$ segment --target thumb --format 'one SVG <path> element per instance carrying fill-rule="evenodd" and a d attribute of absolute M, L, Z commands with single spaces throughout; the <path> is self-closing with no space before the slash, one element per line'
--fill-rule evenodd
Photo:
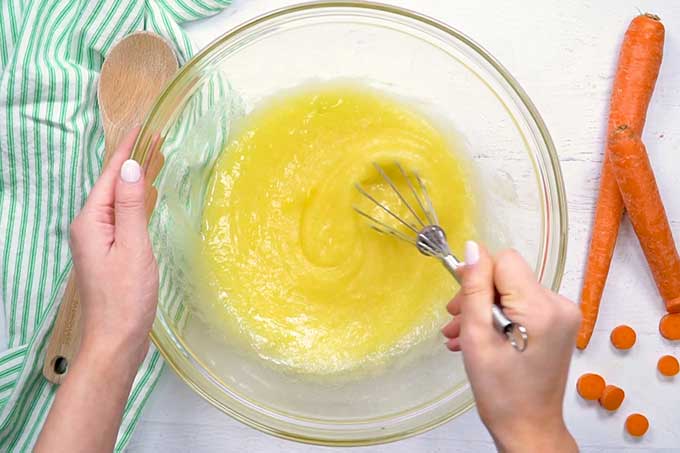
<path fill-rule="evenodd" d="M 127 246 L 133 247 L 144 239 L 147 234 L 147 220 L 145 206 L 145 200 L 146 196 L 144 180 L 141 167 L 135 160 L 130 159 L 124 162 L 121 168 L 119 177 L 116 184 L 114 211 L 115 215 L 115 242 Z"/>
<path fill-rule="evenodd" d="M 462 270 L 461 295 L 462 329 L 468 329 L 472 331 L 485 331 L 492 332 L 492 306 L 494 302 L 495 291 L 493 277 L 493 261 L 486 250 L 473 241 L 468 241 L 465 245 L 465 265 Z M 480 330 L 475 327 L 480 327 Z"/>

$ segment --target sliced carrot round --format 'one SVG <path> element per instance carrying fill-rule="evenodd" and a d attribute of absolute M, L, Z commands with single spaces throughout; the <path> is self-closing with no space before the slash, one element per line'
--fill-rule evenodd
<path fill-rule="evenodd" d="M 649 427 L 649 421 L 644 415 L 637 413 L 628 416 L 626 420 L 625 425 L 626 429 L 630 435 L 638 437 L 642 436 L 646 433 Z"/>
<path fill-rule="evenodd" d="M 601 397 L 606 385 L 604 380 L 600 375 L 592 373 L 587 373 L 578 378 L 577 385 L 577 390 L 579 395 L 586 400 L 597 400 Z"/>
<path fill-rule="evenodd" d="M 672 313 L 663 316 L 659 324 L 659 331 L 663 337 L 669 340 L 680 340 L 680 313 Z"/>
<path fill-rule="evenodd" d="M 636 333 L 630 326 L 626 325 L 620 325 L 612 330 L 610 337 L 612 344 L 618 349 L 626 350 L 632 348 L 636 341 Z"/>
<path fill-rule="evenodd" d="M 621 388 L 614 385 L 607 385 L 604 389 L 599 399 L 600 405 L 605 409 L 610 411 L 614 411 L 618 409 L 621 405 L 625 397 L 625 392 Z"/>
<path fill-rule="evenodd" d="M 671 377 L 677 375 L 680 371 L 680 364 L 674 356 L 670 355 L 665 355 L 660 358 L 658 362 L 657 367 L 660 373 L 665 376 Z"/>

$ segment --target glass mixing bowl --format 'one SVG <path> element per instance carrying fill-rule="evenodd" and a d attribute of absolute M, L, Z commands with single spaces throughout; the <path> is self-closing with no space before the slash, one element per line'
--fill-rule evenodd
<path fill-rule="evenodd" d="M 228 140 L 232 122 L 248 113 L 258 101 L 281 90 L 312 81 L 353 79 L 412 101 L 424 111 L 435 113 L 441 124 L 461 134 L 478 177 L 477 186 L 485 206 L 482 238 L 491 248 L 514 247 L 532 264 L 542 284 L 557 290 L 562 275 L 566 249 L 567 215 L 562 177 L 552 141 L 537 110 L 515 80 L 492 56 L 464 34 L 432 19 L 396 7 L 360 2 L 324 2 L 292 6 L 264 15 L 225 33 L 186 64 L 161 96 L 144 124 L 133 154 L 145 166 L 158 149 L 165 157 L 164 169 L 156 182 L 159 199 L 149 228 L 161 271 L 160 302 L 151 338 L 171 366 L 188 385 L 222 411 L 261 431 L 298 441 L 335 445 L 362 445 L 400 439 L 437 426 L 468 410 L 474 403 L 459 355 L 447 352 L 437 334 L 386 366 L 351 378 L 317 378 L 276 370 L 237 342 L 217 336 L 191 306 L 203 293 L 191 276 L 191 250 L 186 239 L 199 234 L 203 198 L 212 163 Z"/>

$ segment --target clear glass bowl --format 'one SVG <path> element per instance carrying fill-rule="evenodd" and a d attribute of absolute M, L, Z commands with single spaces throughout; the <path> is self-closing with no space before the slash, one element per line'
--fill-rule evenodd
<path fill-rule="evenodd" d="M 264 15 L 225 33 L 185 65 L 157 102 L 144 125 L 133 154 L 145 166 L 158 148 L 165 157 L 165 165 L 156 185 L 160 196 L 150 228 L 161 271 L 160 303 L 151 338 L 171 366 L 188 385 L 222 411 L 261 431 L 298 441 L 334 445 L 358 445 L 385 442 L 410 436 L 441 424 L 469 409 L 474 403 L 459 355 L 447 353 L 438 334 L 384 368 L 354 378 L 320 379 L 285 373 L 268 365 L 237 343 L 220 339 L 190 307 L 202 292 L 187 270 L 191 259 L 187 239 L 198 234 L 204 192 L 212 163 L 228 139 L 232 121 L 249 112 L 258 101 L 278 91 L 310 81 L 344 78 L 359 80 L 384 91 L 408 98 L 462 135 L 479 178 L 478 185 L 486 205 L 483 240 L 493 248 L 513 246 L 532 264 L 542 284 L 557 290 L 562 275 L 566 249 L 567 215 L 562 177 L 552 141 L 536 109 L 515 80 L 491 55 L 462 33 L 432 19 L 396 7 L 359 2 L 326 2 L 292 6 Z"/>

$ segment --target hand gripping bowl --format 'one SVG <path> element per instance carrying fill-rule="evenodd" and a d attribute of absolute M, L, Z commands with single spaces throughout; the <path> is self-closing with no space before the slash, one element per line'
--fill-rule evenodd
<path fill-rule="evenodd" d="M 157 183 L 158 203 L 149 228 L 161 271 L 159 306 L 151 337 L 167 361 L 189 386 L 225 413 L 263 432 L 298 441 L 331 445 L 365 445 L 401 439 L 438 426 L 469 409 L 474 401 L 459 356 L 446 351 L 438 334 L 382 368 L 354 378 L 322 379 L 286 373 L 245 352 L 237 340 L 218 338 L 192 309 L 192 302 L 201 297 L 201 290 L 191 278 L 186 238 L 198 232 L 204 194 L 212 163 L 227 142 L 233 120 L 247 114 L 262 98 L 306 82 L 342 79 L 357 80 L 397 96 L 406 96 L 424 110 L 435 112 L 443 125 L 461 132 L 486 205 L 494 207 L 485 214 L 482 239 L 492 248 L 513 246 L 530 262 L 543 286 L 558 289 L 566 252 L 567 213 L 561 172 L 552 141 L 535 107 L 509 73 L 481 47 L 460 32 L 424 16 L 395 7 L 361 2 L 322 2 L 291 6 L 262 16 L 225 33 L 186 64 L 159 99 L 143 126 L 132 156 L 147 166 L 154 151 L 160 149 L 167 161 Z"/>

